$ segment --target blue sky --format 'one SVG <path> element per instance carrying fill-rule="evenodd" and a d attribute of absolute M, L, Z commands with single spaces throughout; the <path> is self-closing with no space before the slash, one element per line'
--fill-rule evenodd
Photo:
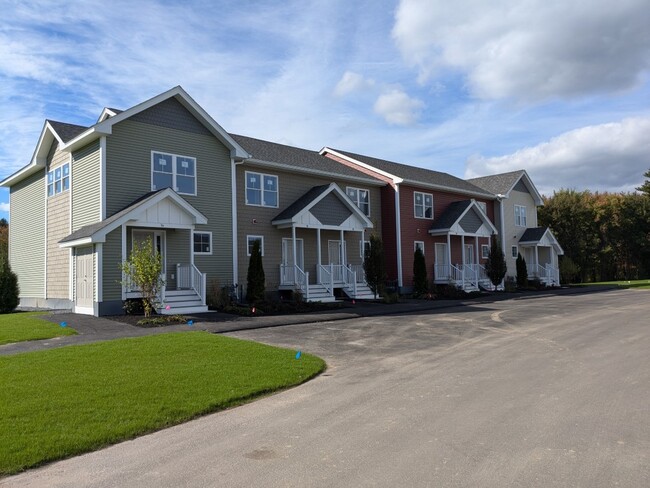
<path fill-rule="evenodd" d="M 85 125 L 93 124 L 104 106 L 124 109 L 180 84 L 228 131 L 316 150 L 325 145 L 447 172 L 464 178 L 526 168 L 542 193 L 564 188 L 630 192 L 641 183 L 650 159 L 650 0 L 587 1 L 523 0 L 483 2 L 478 0 L 326 1 L 112 1 L 0 1 L 0 180 L 29 162 L 45 118 Z M 0 190 L 0 217 L 7 217 L 8 195 L 5 189 Z"/>

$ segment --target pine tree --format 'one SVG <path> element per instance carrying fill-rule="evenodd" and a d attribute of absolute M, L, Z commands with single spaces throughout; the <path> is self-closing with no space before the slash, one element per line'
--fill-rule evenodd
<path fill-rule="evenodd" d="M 428 285 L 425 256 L 419 246 L 414 253 L 413 269 L 414 281 L 414 290 L 413 292 L 416 297 L 424 295 L 428 292 Z"/>
<path fill-rule="evenodd" d="M 490 251 L 485 264 L 485 270 L 495 289 L 503 279 L 507 271 L 507 265 L 503 251 L 502 251 L 498 240 L 495 236 L 492 240 Z"/>
<path fill-rule="evenodd" d="M 366 281 L 376 298 L 382 291 L 386 277 L 385 272 L 383 246 L 381 239 L 374 234 L 370 236 L 370 248 L 365 256 L 363 265 L 366 277 Z"/>
<path fill-rule="evenodd" d="M 645 181 L 642 185 L 642 186 L 635 188 L 639 191 L 643 193 L 648 196 L 650 196 L 650 180 L 645 180 Z M 643 176 L 646 178 L 650 178 L 650 170 L 646 171 Z"/>
<path fill-rule="evenodd" d="M 260 245 L 260 240 L 255 240 L 252 247 L 247 276 L 247 298 L 250 303 L 255 303 L 264 299 L 265 293 L 265 275 L 263 267 Z"/>
<path fill-rule="evenodd" d="M 518 288 L 522 288 L 526 287 L 528 278 L 527 265 L 525 260 L 519 252 L 516 262 L 516 273 L 517 271 L 516 279 Z"/>
<path fill-rule="evenodd" d="M 7 259 L 0 264 L 0 313 L 10 313 L 15 310 L 19 303 L 19 289 L 18 280 L 16 275 L 12 270 Z"/>

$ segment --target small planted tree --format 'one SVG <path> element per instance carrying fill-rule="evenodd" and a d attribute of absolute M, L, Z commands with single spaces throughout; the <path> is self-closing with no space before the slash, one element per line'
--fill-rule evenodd
<path fill-rule="evenodd" d="M 247 298 L 250 303 L 254 303 L 264 299 L 265 291 L 265 275 L 263 267 L 260 245 L 260 240 L 255 240 L 252 247 L 247 276 Z"/>
<path fill-rule="evenodd" d="M 162 271 L 163 267 L 161 254 L 155 250 L 151 238 L 147 238 L 147 240 L 140 242 L 134 242 L 133 248 L 128 259 L 120 264 L 124 279 L 121 285 L 134 289 L 138 289 L 142 295 L 142 301 L 145 317 L 149 317 L 156 306 L 159 294 L 165 282 L 162 276 Z"/>
<path fill-rule="evenodd" d="M 419 246 L 414 253 L 413 271 L 414 279 L 414 288 L 413 292 L 416 297 L 425 295 L 428 291 L 428 285 L 425 256 Z"/>
<path fill-rule="evenodd" d="M 516 280 L 518 288 L 522 288 L 526 287 L 528 278 L 527 265 L 525 260 L 519 252 L 516 262 Z"/>
<path fill-rule="evenodd" d="M 367 283 L 376 298 L 381 292 L 386 278 L 384 262 L 383 244 L 382 243 L 381 238 L 373 234 L 369 237 L 370 249 L 366 252 L 363 265 Z"/>
<path fill-rule="evenodd" d="M 8 260 L 3 260 L 0 264 L 0 313 L 10 313 L 15 310 L 19 303 L 19 289 L 18 280 L 16 274 L 12 271 Z"/>
<path fill-rule="evenodd" d="M 506 275 L 507 269 L 507 265 L 503 251 L 502 251 L 498 240 L 495 236 L 492 240 L 489 254 L 485 264 L 486 273 L 496 291 L 496 288 Z"/>

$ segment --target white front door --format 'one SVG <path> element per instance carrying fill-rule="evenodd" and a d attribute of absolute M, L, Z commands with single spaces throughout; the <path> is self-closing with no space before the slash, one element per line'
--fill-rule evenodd
<path fill-rule="evenodd" d="M 470 244 L 466 244 L 465 247 L 465 262 L 464 264 L 468 265 L 472 265 L 475 263 L 474 258 L 474 246 Z"/>
<path fill-rule="evenodd" d="M 344 258 L 345 246 L 345 242 L 342 243 L 340 240 L 328 240 L 328 254 L 329 264 L 336 265 L 341 265 L 345 262 Z"/>
<path fill-rule="evenodd" d="M 76 283 L 75 290 L 75 313 L 93 313 L 94 270 L 93 247 L 89 246 L 87 247 L 77 248 L 75 254 L 75 265 L 76 269 L 75 278 Z"/>
<path fill-rule="evenodd" d="M 447 243 L 435 243 L 435 257 L 434 276 L 436 280 L 447 280 L 449 277 L 449 273 L 447 247 Z"/>

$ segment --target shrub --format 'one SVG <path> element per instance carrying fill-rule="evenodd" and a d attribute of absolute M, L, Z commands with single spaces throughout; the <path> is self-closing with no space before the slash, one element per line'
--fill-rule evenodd
<path fill-rule="evenodd" d="M 398 293 L 394 292 L 387 292 L 383 295 L 382 302 L 386 304 L 394 304 L 399 302 L 399 297 Z"/>
<path fill-rule="evenodd" d="M 525 260 L 519 252 L 516 262 L 516 282 L 518 288 L 523 288 L 527 285 L 528 275 L 526 262 Z"/>
<path fill-rule="evenodd" d="M 504 288 L 506 292 L 513 292 L 517 290 L 517 284 L 516 279 L 511 276 L 509 276 L 505 278 L 504 284 Z"/>
<path fill-rule="evenodd" d="M 160 290 L 164 285 L 164 281 L 162 277 L 162 257 L 160 253 L 155 250 L 151 237 L 140 243 L 134 242 L 130 257 L 119 265 L 126 280 L 121 285 L 137 288 L 142 295 L 142 301 L 145 317 L 149 317 L 155 308 Z"/>
<path fill-rule="evenodd" d="M 366 275 L 366 282 L 376 298 L 382 291 L 382 288 L 386 279 L 384 263 L 384 257 L 382 239 L 374 234 L 369 237 L 370 248 L 366 253 L 364 257 L 363 267 Z"/>
<path fill-rule="evenodd" d="M 247 299 L 249 303 L 253 303 L 264 300 L 265 294 L 265 275 L 263 266 L 259 239 L 255 240 L 251 252 L 247 276 Z"/>
<path fill-rule="evenodd" d="M 126 315 L 138 315 L 143 314 L 144 311 L 142 301 L 141 299 L 136 299 L 130 298 L 132 299 L 127 299 L 123 301 L 123 309 Z"/>
<path fill-rule="evenodd" d="M 187 322 L 187 318 L 182 315 L 161 315 L 163 316 L 149 317 L 145 318 L 138 321 L 137 325 L 146 327 L 157 326 L 173 325 L 178 324 L 183 324 Z"/>
<path fill-rule="evenodd" d="M 428 290 L 428 285 L 425 256 L 419 246 L 414 253 L 413 269 L 414 281 L 414 287 L 413 294 L 416 298 L 427 294 Z"/>
<path fill-rule="evenodd" d="M 500 246 L 499 240 L 496 237 L 492 239 L 490 250 L 485 265 L 486 273 L 493 285 L 495 290 L 498 285 L 503 279 L 507 271 L 507 265 L 504 254 Z"/>
<path fill-rule="evenodd" d="M 570 257 L 566 256 L 560 256 L 559 269 L 561 280 L 561 282 L 566 283 L 574 283 L 580 275 L 580 266 L 575 263 Z"/>
<path fill-rule="evenodd" d="M 220 287 L 218 280 L 212 280 L 209 287 L 206 297 L 206 303 L 210 309 L 219 310 L 233 303 L 233 297 L 232 286 L 226 286 Z"/>
<path fill-rule="evenodd" d="M 15 310 L 19 303 L 19 289 L 18 280 L 16 274 L 12 271 L 8 260 L 4 260 L 0 265 L 0 313 L 10 313 Z"/>

